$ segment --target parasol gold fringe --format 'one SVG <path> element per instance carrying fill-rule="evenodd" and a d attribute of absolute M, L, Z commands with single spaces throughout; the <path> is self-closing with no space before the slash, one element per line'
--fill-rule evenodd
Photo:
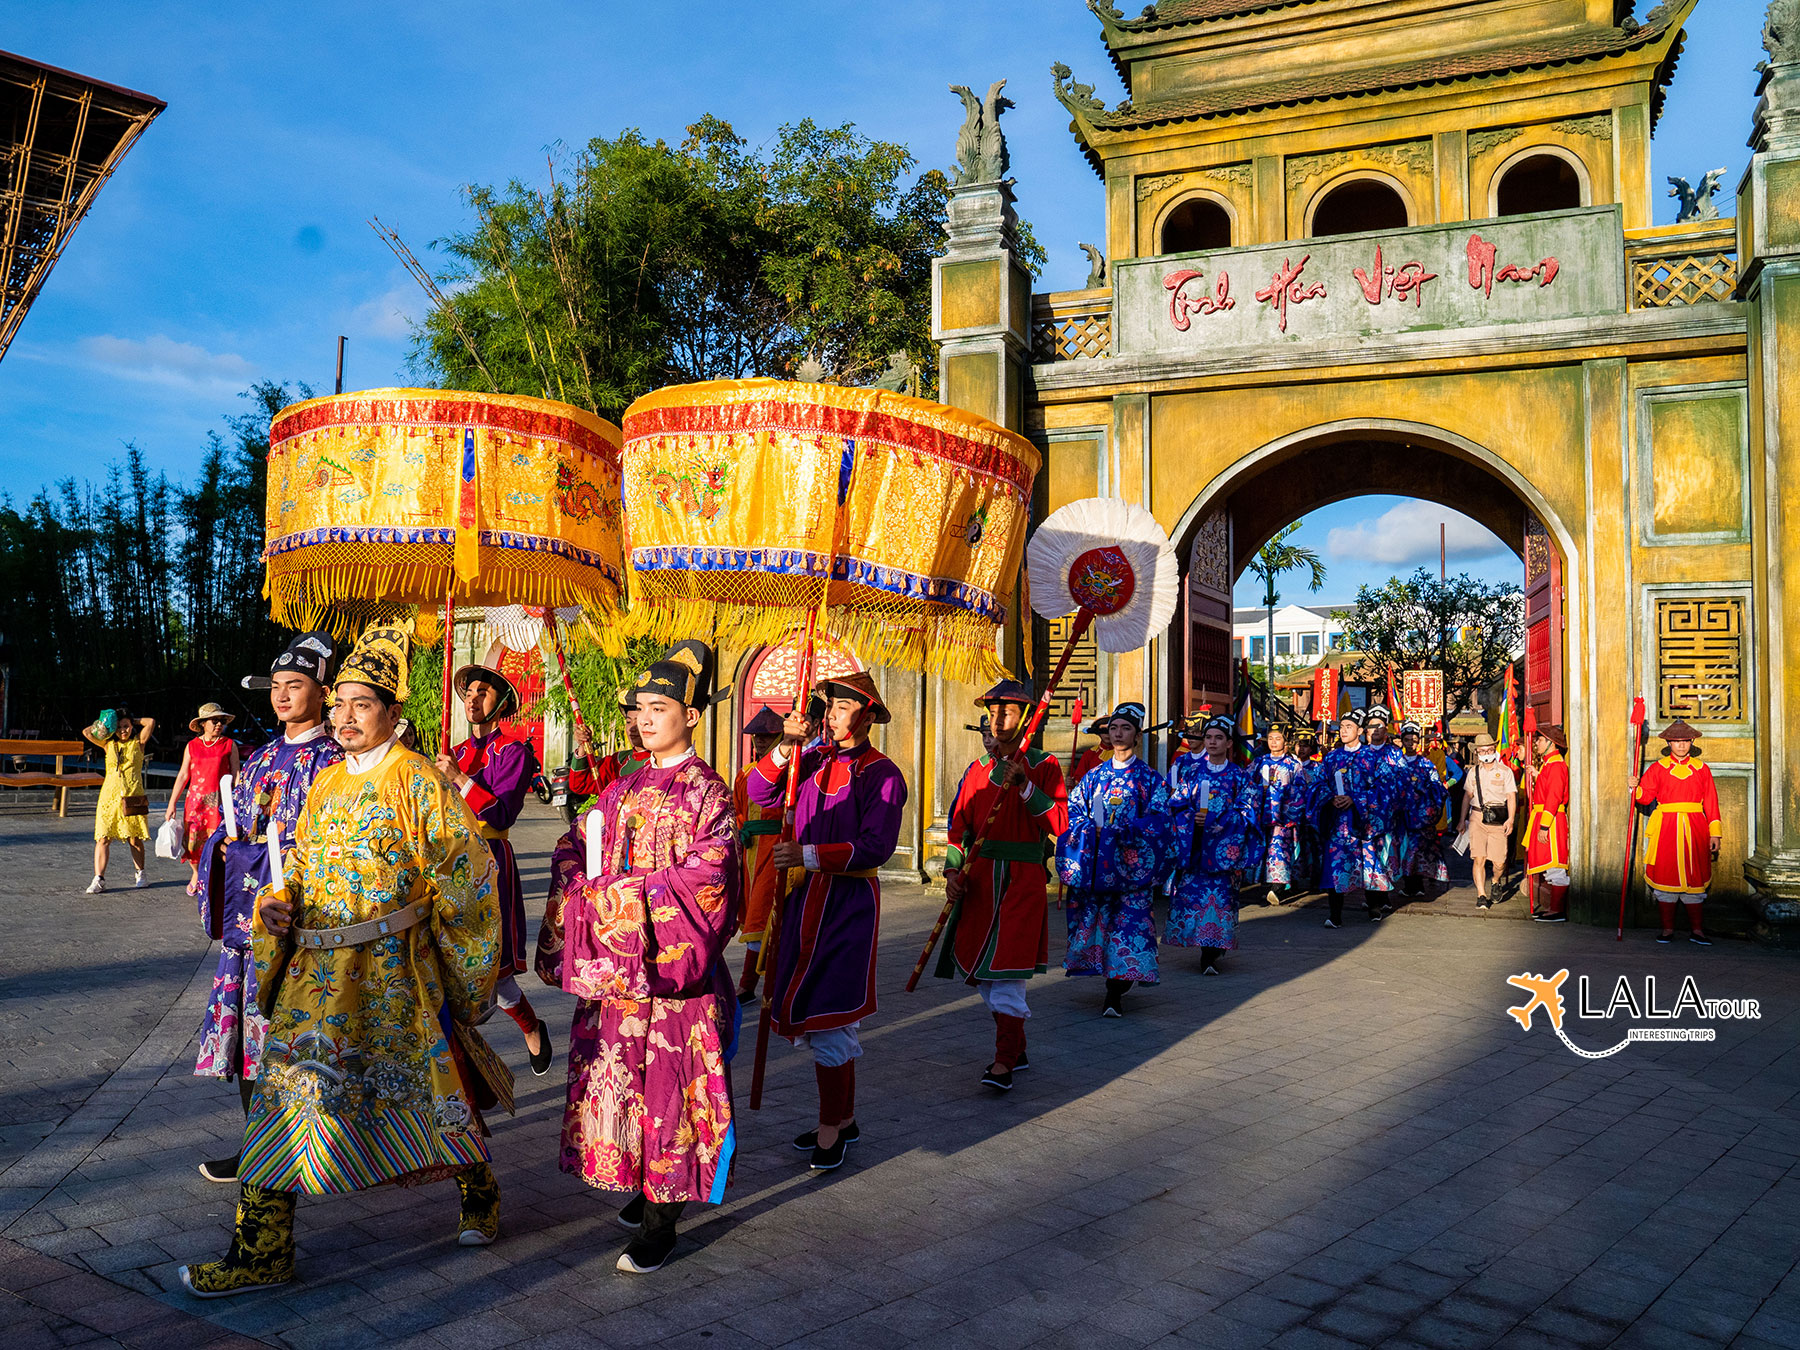
<path fill-rule="evenodd" d="M 336 563 L 284 569 L 272 558 L 266 574 L 264 594 L 271 602 L 271 620 L 292 630 L 322 629 L 340 637 L 351 635 L 372 619 L 394 617 L 417 607 L 441 610 L 449 570 L 440 563 Z M 507 602 L 551 608 L 578 606 L 603 629 L 611 626 L 613 611 L 606 598 L 566 578 L 522 569 L 484 570 L 481 585 L 485 592 L 505 594 Z M 472 603 L 464 586 L 455 598 L 465 604 Z"/>
<path fill-rule="evenodd" d="M 897 615 L 874 609 L 826 609 L 821 630 L 844 645 L 867 665 L 931 674 L 966 683 L 992 682 L 1008 674 L 994 653 L 995 626 L 977 616 L 957 614 Z M 746 650 L 793 640 L 814 607 L 806 605 L 753 605 L 697 599 L 660 597 L 636 602 L 618 624 L 622 634 L 670 642 L 710 634 L 715 645 L 724 650 Z"/>

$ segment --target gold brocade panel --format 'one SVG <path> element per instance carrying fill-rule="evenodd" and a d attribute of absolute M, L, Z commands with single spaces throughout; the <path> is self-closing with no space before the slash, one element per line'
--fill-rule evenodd
<path fill-rule="evenodd" d="M 1657 714 L 1662 719 L 1686 718 L 1704 722 L 1746 722 L 1744 603 L 1742 596 L 1660 598 L 1656 602 L 1657 668 Z"/>

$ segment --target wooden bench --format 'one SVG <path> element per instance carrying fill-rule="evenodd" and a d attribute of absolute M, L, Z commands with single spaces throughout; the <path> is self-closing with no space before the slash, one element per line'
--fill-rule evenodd
<path fill-rule="evenodd" d="M 15 756 L 54 757 L 55 772 L 31 771 L 16 773 L 0 773 L 0 787 L 48 787 L 54 789 L 58 817 L 66 817 L 68 792 L 71 788 L 100 786 L 104 780 L 104 774 L 91 771 L 64 772 L 64 757 L 83 755 L 89 747 L 85 740 L 64 741 L 17 739 L 0 739 L 0 758 Z"/>

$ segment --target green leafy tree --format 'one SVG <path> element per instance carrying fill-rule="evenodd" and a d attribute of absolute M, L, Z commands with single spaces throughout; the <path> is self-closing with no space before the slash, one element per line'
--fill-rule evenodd
<path fill-rule="evenodd" d="M 1281 530 L 1259 549 L 1250 562 L 1249 570 L 1263 580 L 1268 630 L 1266 655 L 1265 684 L 1272 690 L 1275 674 L 1274 610 L 1281 597 L 1276 588 L 1277 578 L 1291 571 L 1306 571 L 1310 573 L 1309 589 L 1316 594 L 1324 585 L 1328 571 L 1315 550 L 1286 542 L 1300 527 L 1299 522 L 1294 522 Z"/>
<path fill-rule="evenodd" d="M 1444 580 L 1422 567 L 1406 578 L 1394 577 L 1378 588 L 1359 587 L 1355 609 L 1339 611 L 1348 647 L 1367 653 L 1378 669 L 1435 669 L 1443 671 L 1448 714 L 1475 707 L 1479 689 L 1495 679 L 1514 658 L 1523 634 L 1523 592 L 1513 583 L 1484 583 L 1465 574 Z"/>
<path fill-rule="evenodd" d="M 560 399 L 616 420 L 635 397 L 663 385 L 712 379 L 792 375 L 802 359 L 816 359 L 836 383 L 862 383 L 883 369 L 891 352 L 904 352 L 930 376 L 936 364 L 929 326 L 931 260 L 942 250 L 948 182 L 937 169 L 918 173 L 906 147 L 806 121 L 781 127 L 767 147 L 752 148 L 723 120 L 705 115 L 676 147 L 631 130 L 554 161 L 544 190 L 515 179 L 503 189 L 474 185 L 466 190 L 477 224 L 437 243 L 451 263 L 437 279 L 434 307 L 416 333 L 413 361 L 418 378 L 443 385 Z M 1035 272 L 1044 253 L 1022 225 L 1020 257 Z"/>

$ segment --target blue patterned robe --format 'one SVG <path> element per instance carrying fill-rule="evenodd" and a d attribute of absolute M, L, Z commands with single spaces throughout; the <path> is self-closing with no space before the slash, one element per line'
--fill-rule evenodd
<path fill-rule="evenodd" d="M 1408 778 L 1404 752 L 1392 741 L 1379 747 L 1365 746 L 1366 761 L 1362 767 L 1372 780 L 1374 794 L 1384 805 L 1369 817 L 1364 849 L 1365 889 L 1385 892 L 1393 889 L 1396 879 L 1404 873 L 1405 845 L 1401 823 L 1402 806 Z"/>
<path fill-rule="evenodd" d="M 1312 791 L 1311 814 L 1317 822 L 1322 858 L 1319 886 L 1328 891 L 1341 894 L 1365 890 L 1383 892 L 1392 889 L 1385 862 L 1397 778 L 1385 757 L 1372 747 L 1360 745 L 1352 751 L 1340 745 L 1325 755 Z M 1340 813 L 1333 804 L 1340 770 L 1352 806 Z"/>
<path fill-rule="evenodd" d="M 1085 775 L 1069 796 L 1069 830 L 1058 839 L 1056 858 L 1059 876 L 1070 889 L 1066 902 L 1068 945 L 1064 963 L 1066 975 L 1096 975 L 1148 984 L 1158 983 L 1157 940 L 1151 906 L 1156 887 L 1168 874 L 1173 861 L 1174 835 L 1167 784 L 1154 769 L 1136 757 L 1120 765 L 1109 759 Z"/>
<path fill-rule="evenodd" d="M 1170 768 L 1170 801 L 1177 845 L 1177 866 L 1164 939 L 1171 946 L 1234 949 L 1237 920 L 1237 884 L 1244 871 L 1253 870 L 1261 856 L 1255 788 L 1245 768 L 1229 760 L 1215 768 L 1204 754 L 1178 755 Z M 1207 814 L 1196 825 L 1200 810 Z"/>
<path fill-rule="evenodd" d="M 1447 788 L 1430 756 L 1422 754 L 1408 758 L 1402 753 L 1404 783 L 1396 815 L 1396 876 L 1420 876 L 1428 882 L 1448 883 L 1448 872 L 1442 856 L 1438 827 L 1447 797 Z"/>
<path fill-rule="evenodd" d="M 280 822 L 284 841 L 292 842 L 294 828 L 314 779 L 322 769 L 344 758 L 340 747 L 324 727 L 296 744 L 281 736 L 247 756 L 233 789 L 232 800 L 241 836 L 228 842 L 222 824 L 201 849 L 199 864 L 199 918 L 208 935 L 221 941 L 220 958 L 202 1028 L 195 1075 L 255 1079 L 267 1026 L 256 1004 L 254 963 L 250 960 L 252 910 L 257 892 L 269 882 L 265 839 L 271 819 Z"/>
<path fill-rule="evenodd" d="M 1264 841 L 1259 879 L 1274 887 L 1302 882 L 1306 874 L 1301 864 L 1301 829 L 1307 813 L 1310 784 L 1303 772 L 1307 767 L 1293 754 L 1264 754 L 1249 766 L 1248 774 L 1256 799 L 1256 820 Z"/>

